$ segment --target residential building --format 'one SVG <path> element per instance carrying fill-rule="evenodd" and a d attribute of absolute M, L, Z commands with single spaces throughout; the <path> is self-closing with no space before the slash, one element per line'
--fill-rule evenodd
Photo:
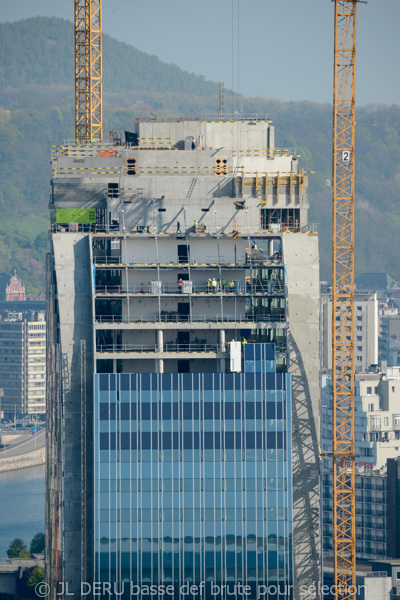
<path fill-rule="evenodd" d="M 379 320 L 380 324 L 379 345 L 379 357 L 380 363 L 384 361 L 390 366 L 396 366 L 400 365 L 400 316 L 398 306 L 391 301 L 379 304 Z"/>
<path fill-rule="evenodd" d="M 386 494 L 387 482 L 386 469 L 378 470 L 371 467 L 357 466 L 355 478 L 356 498 L 356 546 L 357 558 L 372 559 L 388 556 L 388 511 Z M 332 472 L 328 468 L 324 470 L 323 479 L 322 509 L 323 519 L 323 547 L 325 556 L 333 556 L 333 485 Z"/>
<path fill-rule="evenodd" d="M 387 368 L 384 374 L 380 372 L 375 373 L 357 374 L 355 384 L 355 423 L 356 485 L 356 538 L 357 558 L 375 559 L 381 556 L 395 558 L 400 558 L 397 536 L 396 519 L 400 509 L 400 470 L 398 466 L 400 454 L 400 443 L 397 423 L 398 417 L 400 377 L 399 369 Z M 333 486 L 332 465 L 331 458 L 323 457 L 322 464 L 323 503 L 322 507 L 323 523 L 323 548 L 326 556 L 331 556 L 333 551 Z M 332 447 L 332 386 L 330 377 L 323 375 L 322 396 L 322 451 L 329 454 Z"/>
<path fill-rule="evenodd" d="M 378 364 L 378 343 L 379 329 L 377 292 L 356 292 L 354 302 L 354 345 L 355 367 L 356 372 L 366 372 L 371 364 Z M 326 372 L 332 370 L 332 292 L 322 293 L 322 305 L 321 309 L 322 327 L 322 369 Z"/>
<path fill-rule="evenodd" d="M 249 585 L 254 594 L 257 586 L 274 585 L 289 598 L 298 597 L 300 585 L 311 589 L 305 600 L 316 598 L 311 586 L 320 581 L 319 456 L 320 401 L 318 236 L 307 222 L 307 179 L 295 156 L 275 148 L 273 125 L 262 118 L 234 118 L 221 121 L 190 119 L 136 120 L 134 133 L 112 132 L 110 144 L 61 147 L 54 151 L 51 208 L 52 233 L 48 275 L 49 302 L 48 469 L 49 509 L 47 515 L 46 567 L 51 599 L 55 598 L 61 581 L 68 583 L 71 593 L 79 594 L 80 581 L 133 582 L 143 598 L 149 597 L 143 586 L 171 584 L 176 598 L 181 584 L 205 585 L 204 599 L 215 598 L 209 586 Z"/>
<path fill-rule="evenodd" d="M 5 391 L 1 401 L 1 406 L 4 418 L 9 419 L 20 418 L 25 415 L 35 419 L 42 418 L 46 411 L 46 331 L 45 312 L 5 312 L 0 323 L 0 386 Z"/>

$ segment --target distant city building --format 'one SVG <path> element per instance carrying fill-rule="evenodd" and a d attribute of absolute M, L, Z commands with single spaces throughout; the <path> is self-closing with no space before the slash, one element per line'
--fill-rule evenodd
<path fill-rule="evenodd" d="M 386 367 L 384 374 L 380 371 L 355 374 L 355 451 L 358 456 L 357 463 L 361 465 L 369 465 L 380 469 L 385 467 L 387 459 L 400 456 L 400 367 Z M 324 375 L 322 379 L 322 406 L 323 410 L 322 431 L 322 451 L 330 451 L 332 442 L 332 386 L 331 377 Z"/>
<path fill-rule="evenodd" d="M 392 532 L 393 515 L 400 515 L 400 468 L 392 466 L 399 463 L 400 449 L 400 368 L 385 367 L 385 373 L 380 371 L 355 374 L 355 436 L 356 472 L 356 545 L 358 557 L 372 559 L 382 556 L 400 559 L 399 547 Z M 325 555 L 331 555 L 333 548 L 333 509 L 332 490 L 333 484 L 331 459 L 324 457 L 322 461 L 323 502 L 322 506 L 323 524 L 323 546 Z M 329 453 L 332 449 L 332 384 L 330 376 L 322 375 L 322 450 Z M 387 488 L 391 493 L 386 494 Z"/>
<path fill-rule="evenodd" d="M 379 323 L 380 327 L 379 342 L 379 362 L 385 361 L 388 365 L 393 366 L 400 365 L 400 312 L 397 304 L 392 301 L 388 301 L 379 305 Z"/>
<path fill-rule="evenodd" d="M 378 310 L 378 302 L 376 292 L 356 292 L 354 303 L 354 346 L 355 366 L 356 372 L 365 372 L 371 364 L 378 364 L 378 337 L 379 333 Z M 324 372 L 332 370 L 332 296 L 330 292 L 322 293 L 322 368 Z"/>
<path fill-rule="evenodd" d="M 6 288 L 6 301 L 26 301 L 26 292 L 25 288 L 22 283 L 21 279 L 15 273 L 11 278 L 9 285 Z"/>
<path fill-rule="evenodd" d="M 9 419 L 19 418 L 26 415 L 37 418 L 45 414 L 46 380 L 46 331 L 45 312 L 6 312 L 0 323 L 0 387 L 4 389 L 4 395 L 0 402 L 4 418 Z"/>
<path fill-rule="evenodd" d="M 356 547 L 357 557 L 371 559 L 388 556 L 388 545 L 387 516 L 388 512 L 386 495 L 387 479 L 386 469 L 380 471 L 370 467 L 358 467 L 356 469 L 355 483 L 356 493 Z M 327 469 L 323 475 L 322 507 L 323 521 L 323 544 L 324 554 L 330 556 L 333 552 L 333 481 L 332 472 Z"/>

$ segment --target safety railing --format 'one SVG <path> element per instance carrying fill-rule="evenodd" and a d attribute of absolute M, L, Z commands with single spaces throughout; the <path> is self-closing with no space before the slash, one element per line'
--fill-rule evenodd
<path fill-rule="evenodd" d="M 229 347 L 227 344 L 190 343 L 183 344 L 167 343 L 161 347 L 157 345 L 140 345 L 126 343 L 128 344 L 114 344 L 98 345 L 96 349 L 96 353 L 137 353 L 141 354 L 148 353 L 174 352 L 175 353 L 219 353 L 226 352 Z"/>
<path fill-rule="evenodd" d="M 133 314 L 123 316 L 118 314 L 108 315 L 96 315 L 95 320 L 95 324 L 104 324 L 108 325 L 115 324 L 123 324 L 127 325 L 134 324 L 167 323 L 227 323 L 244 323 L 248 324 L 265 323 L 284 323 L 287 321 L 285 314 L 253 315 L 246 315 L 242 314 L 232 315 L 196 315 L 181 315 L 176 312 L 168 312 L 162 311 L 161 314 L 153 315 L 142 315 Z"/>
<path fill-rule="evenodd" d="M 64 144 L 59 146 L 53 146 L 51 152 L 51 158 L 55 159 L 61 156 L 66 157 L 80 158 L 106 156 L 107 157 L 121 155 L 117 147 L 109 143 L 94 142 L 87 145 L 81 145 L 77 144 L 72 140 L 66 140 Z"/>
<path fill-rule="evenodd" d="M 205 229 L 203 225 L 196 228 L 193 226 L 183 228 L 178 233 L 175 226 L 168 231 L 167 227 L 158 231 L 153 231 L 151 225 L 132 225 L 128 223 L 99 224 L 93 223 L 54 223 L 50 225 L 50 233 L 60 232 L 65 233 L 76 231 L 98 235 L 104 235 L 106 234 L 118 236 L 131 235 L 142 235 L 163 236 L 167 235 L 176 236 L 191 235 L 195 234 L 232 237 L 232 233 L 230 229 L 226 231 L 219 229 L 217 230 Z M 239 236 L 247 238 L 261 235 L 267 238 L 271 235 L 278 235 L 285 232 L 298 233 L 317 233 L 319 223 L 309 223 L 303 226 L 275 224 L 261 226 L 260 230 L 248 232 L 244 231 L 239 231 Z M 123 188 L 119 197 L 126 196 L 138 196 L 143 195 L 142 188 Z"/>
<path fill-rule="evenodd" d="M 291 225 L 287 225 L 280 223 L 265 224 L 264 228 L 262 225 L 262 233 L 317 233 L 319 223 L 308 223 L 302 226 L 293 224 Z"/>
<path fill-rule="evenodd" d="M 258 156 L 266 157 L 269 159 L 273 159 L 277 157 L 288 157 L 299 156 L 297 148 L 291 147 L 293 148 L 271 148 L 273 149 L 264 148 L 236 150 L 233 151 L 233 156 L 237 157 Z"/>
<path fill-rule="evenodd" d="M 113 267 L 117 266 L 121 268 L 143 267 L 176 267 L 180 268 L 189 266 L 195 268 L 220 268 L 242 267 L 250 268 L 253 266 L 258 269 L 259 263 L 250 263 L 243 257 L 238 257 L 236 263 L 230 261 L 228 257 L 220 256 L 220 261 L 215 257 L 202 257 L 198 259 L 180 260 L 171 260 L 170 257 L 159 256 L 158 258 L 150 258 L 148 262 L 143 262 L 133 257 L 130 263 L 124 262 L 120 257 L 108 257 L 94 256 L 94 263 L 97 268 L 112 266 Z M 265 261 L 262 266 L 282 267 L 282 263 L 278 261 Z"/>
<path fill-rule="evenodd" d="M 257 285 L 253 286 L 242 281 L 234 281 L 233 285 L 229 282 L 225 284 L 215 283 L 214 286 L 211 280 L 210 285 L 184 285 L 189 282 L 182 282 L 182 285 L 176 284 L 146 285 L 136 285 L 128 287 L 119 285 L 100 285 L 96 286 L 95 292 L 98 296 L 103 295 L 107 296 L 114 295 L 162 295 L 166 294 L 171 295 L 222 295 L 270 295 L 274 296 L 279 295 L 283 295 L 285 291 L 283 285 L 271 282 L 271 285 Z M 154 282 L 155 284 L 160 282 Z"/>
<path fill-rule="evenodd" d="M 193 258 L 186 260 L 172 260 L 167 256 L 152 257 L 148 262 L 143 262 L 133 257 L 129 263 L 123 261 L 120 257 L 100 256 L 98 255 L 94 257 L 94 263 L 97 268 L 117 266 L 121 268 L 152 267 L 176 267 L 180 268 L 188 266 L 195 268 L 238 268 L 259 268 L 261 264 L 263 267 L 282 268 L 283 264 L 279 258 L 275 259 L 265 259 L 261 261 L 255 261 L 248 257 L 239 256 L 235 262 L 231 262 L 230 257 L 219 256 L 219 263 L 216 256 L 210 257 Z"/>

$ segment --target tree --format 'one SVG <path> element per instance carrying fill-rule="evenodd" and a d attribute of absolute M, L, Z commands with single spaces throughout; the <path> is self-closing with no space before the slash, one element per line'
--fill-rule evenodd
<path fill-rule="evenodd" d="M 32 539 L 30 545 L 30 553 L 33 554 L 40 554 L 44 553 L 45 547 L 45 534 L 41 532 L 38 532 Z"/>
<path fill-rule="evenodd" d="M 31 588 L 35 588 L 37 584 L 43 582 L 45 577 L 44 569 L 40 567 L 35 567 L 37 568 L 34 568 L 27 581 L 27 587 Z"/>
<path fill-rule="evenodd" d="M 18 596 L 24 598 L 35 598 L 37 600 L 38 596 L 35 591 L 36 585 L 44 581 L 44 570 L 39 567 L 31 567 L 27 569 L 24 569 L 21 577 L 17 579 L 16 586 L 16 591 Z"/>
<path fill-rule="evenodd" d="M 10 545 L 8 551 L 7 549 L 7 554 L 9 558 L 18 558 L 23 550 L 27 551 L 27 548 L 23 541 L 19 538 L 15 538 L 11 544 Z"/>
<path fill-rule="evenodd" d="M 18 558 L 26 559 L 30 559 L 31 557 L 31 555 L 28 549 L 27 548 L 23 548 L 20 552 Z"/>

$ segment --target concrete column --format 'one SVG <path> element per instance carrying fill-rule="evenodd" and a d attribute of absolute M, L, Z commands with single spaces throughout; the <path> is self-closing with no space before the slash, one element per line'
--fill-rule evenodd
<path fill-rule="evenodd" d="M 164 339 L 163 330 L 158 329 L 160 330 L 157 330 L 157 351 L 159 352 L 163 352 L 163 337 Z M 159 374 L 164 372 L 164 360 L 162 359 L 157 359 L 157 366 Z"/>
<path fill-rule="evenodd" d="M 221 349 L 221 351 L 224 347 L 226 352 L 227 351 L 226 344 L 225 330 L 219 330 L 218 333 L 218 338 Z M 224 373 L 226 370 L 226 362 L 225 358 L 219 360 L 219 372 Z"/>
<path fill-rule="evenodd" d="M 221 345 L 225 344 L 225 330 L 219 330 L 218 335 L 219 333 L 219 344 Z"/>
<path fill-rule="evenodd" d="M 163 352 L 163 330 L 157 330 L 157 351 L 159 352 Z"/>

